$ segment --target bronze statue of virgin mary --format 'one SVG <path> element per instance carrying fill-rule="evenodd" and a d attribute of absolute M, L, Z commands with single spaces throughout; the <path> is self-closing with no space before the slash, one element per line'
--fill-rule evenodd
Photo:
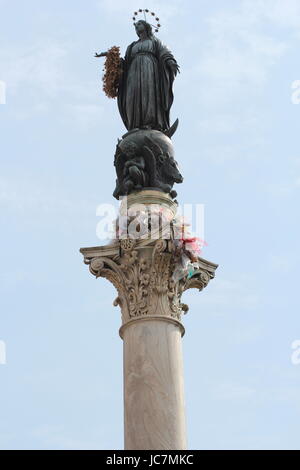
<path fill-rule="evenodd" d="M 120 114 L 125 125 L 128 130 L 136 128 L 149 128 L 163 131 L 169 129 L 170 125 L 170 109 L 173 102 L 173 82 L 178 70 L 178 66 L 174 57 L 167 47 L 157 38 L 153 35 L 151 25 L 145 21 L 141 20 L 134 25 L 139 39 L 131 44 L 127 49 L 125 57 L 122 63 L 123 71 L 119 85 L 118 98 L 118 105 Z"/>
<path fill-rule="evenodd" d="M 118 80 L 117 95 L 119 111 L 125 126 L 127 130 L 140 129 L 154 129 L 164 132 L 170 128 L 170 111 L 173 101 L 173 82 L 179 70 L 179 67 L 174 57 L 169 49 L 153 34 L 151 25 L 144 20 L 140 20 L 134 24 L 135 29 L 139 39 L 128 46 L 124 59 L 121 59 L 120 66 L 120 75 Z M 105 52 L 101 54 L 96 54 L 96 57 L 107 56 Z"/>

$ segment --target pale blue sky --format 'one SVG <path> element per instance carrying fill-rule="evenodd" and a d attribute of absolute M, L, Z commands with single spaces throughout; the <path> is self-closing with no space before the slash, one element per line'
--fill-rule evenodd
<path fill-rule="evenodd" d="M 125 131 L 115 103 L 102 93 L 101 62 L 93 58 L 93 53 L 118 44 L 124 54 L 127 45 L 135 39 L 131 17 L 136 7 L 151 8 L 160 15 L 162 26 L 159 37 L 170 46 L 181 67 L 181 73 L 176 80 L 172 122 L 178 117 L 181 123 L 174 139 L 177 158 L 186 181 L 177 187 L 180 203 L 205 203 L 205 238 L 208 243 L 203 252 L 204 257 L 220 265 L 215 279 L 204 292 L 189 291 L 183 299 L 191 308 L 184 320 L 186 334 L 183 340 L 189 449 L 299 448 L 300 396 L 300 367 L 291 363 L 291 343 L 300 337 L 299 304 L 299 228 L 300 154 L 299 137 L 300 107 L 291 103 L 292 82 L 300 79 L 300 2 L 296 0 L 240 0 L 154 1 L 144 5 L 131 1 L 71 0 L 0 0 L 0 77 L 7 85 L 6 105 L 0 105 L 1 166 L 0 185 L 1 228 L 0 339 L 6 343 L 7 365 L 0 365 L 0 449 L 119 449 L 123 447 L 122 344 L 119 336 L 120 312 L 111 305 L 115 295 L 114 288 L 105 280 L 92 278 L 82 260 L 78 248 L 100 244 L 96 236 L 96 208 L 98 204 L 111 202 L 115 179 L 113 157 L 116 141 Z"/>

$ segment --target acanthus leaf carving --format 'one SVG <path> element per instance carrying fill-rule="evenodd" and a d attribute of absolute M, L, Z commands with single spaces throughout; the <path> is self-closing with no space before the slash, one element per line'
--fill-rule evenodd
<path fill-rule="evenodd" d="M 180 321 L 182 315 L 188 311 L 188 306 L 180 301 L 184 291 L 191 288 L 203 289 L 214 276 L 214 270 L 209 267 L 205 269 L 201 267 L 191 278 L 185 277 L 177 281 L 172 277 L 176 261 L 167 240 L 159 239 L 154 243 L 142 247 L 136 246 L 135 242 L 127 243 L 123 239 L 120 244 L 121 248 L 119 255 L 85 257 L 85 262 L 90 265 L 90 271 L 94 276 L 107 278 L 117 289 L 118 295 L 114 302 L 115 306 L 121 306 L 123 324 L 131 319 L 149 315 L 171 317 Z"/>

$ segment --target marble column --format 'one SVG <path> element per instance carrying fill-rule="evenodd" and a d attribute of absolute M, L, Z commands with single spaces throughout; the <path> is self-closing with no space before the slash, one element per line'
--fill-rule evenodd
<path fill-rule="evenodd" d="M 186 449 L 186 434 L 183 368 L 181 341 L 181 335 L 184 330 L 178 322 L 160 317 L 151 317 L 143 319 L 130 321 L 122 331 L 124 343 L 124 409 L 125 449 Z"/>
<path fill-rule="evenodd" d="M 124 417 L 125 449 L 148 450 L 174 450 L 186 449 L 186 434 L 184 392 L 184 380 L 181 338 L 185 331 L 181 321 L 182 315 L 188 311 L 188 306 L 181 302 L 182 293 L 189 288 L 203 289 L 213 277 L 217 265 L 198 257 L 199 268 L 190 278 L 186 277 L 177 281 L 172 276 L 176 266 L 172 238 L 165 238 L 164 228 L 155 239 L 133 239 L 127 238 L 113 241 L 110 245 L 81 249 L 85 263 L 89 265 L 90 271 L 95 277 L 104 277 L 114 284 L 118 294 L 113 304 L 121 306 L 122 322 L 119 333 L 123 340 L 124 354 Z M 159 191 L 144 190 L 126 197 L 127 208 L 139 203 L 149 209 L 154 204 L 175 217 L 177 205 L 168 195 Z M 124 213 L 124 202 L 121 203 L 120 214 Z"/>

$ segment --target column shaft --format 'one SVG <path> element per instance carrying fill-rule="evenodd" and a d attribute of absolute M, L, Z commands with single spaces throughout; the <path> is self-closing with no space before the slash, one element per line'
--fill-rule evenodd
<path fill-rule="evenodd" d="M 161 319 L 141 319 L 126 325 L 123 331 L 124 351 L 124 403 L 125 449 L 152 449 L 157 450 L 186 449 L 186 432 L 184 402 L 184 387 L 181 331 L 180 326 L 163 318 Z"/>

